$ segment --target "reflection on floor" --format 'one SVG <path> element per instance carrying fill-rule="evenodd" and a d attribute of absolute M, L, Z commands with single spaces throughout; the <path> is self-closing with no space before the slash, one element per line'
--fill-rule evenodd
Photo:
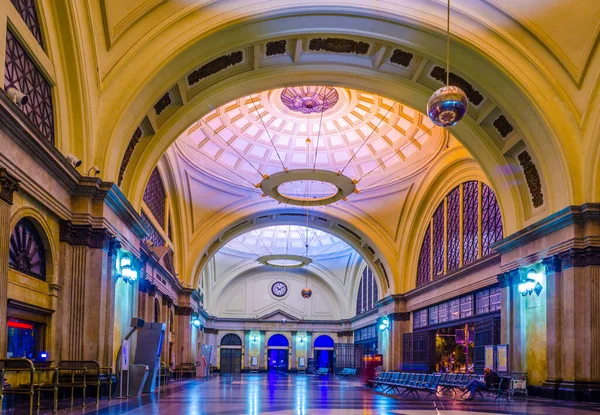
<path fill-rule="evenodd" d="M 312 375 L 278 374 L 217 375 L 206 381 L 190 381 L 171 384 L 167 389 L 155 395 L 123 401 L 115 399 L 109 403 L 105 398 L 97 408 L 91 400 L 83 413 L 79 408 L 64 408 L 66 401 L 59 407 L 59 413 L 79 414 L 84 413 L 105 414 L 183 414 L 187 415 L 214 414 L 234 415 L 239 414 L 303 415 L 308 414 L 339 415 L 377 415 L 388 414 L 402 415 L 521 414 L 557 415 L 566 414 L 582 415 L 600 412 L 600 404 L 581 404 L 531 398 L 516 398 L 509 402 L 493 402 L 492 398 L 470 402 L 454 401 L 449 398 L 434 399 L 424 402 L 412 399 L 400 399 L 377 393 L 363 386 L 358 379 L 341 379 L 337 377 L 319 378 Z M 39 413 L 52 413 L 45 406 Z"/>

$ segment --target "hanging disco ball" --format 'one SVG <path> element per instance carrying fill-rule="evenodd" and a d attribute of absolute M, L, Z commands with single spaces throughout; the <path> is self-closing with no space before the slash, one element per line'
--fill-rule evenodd
<path fill-rule="evenodd" d="M 437 125 L 443 127 L 449 127 L 454 125 L 460 121 L 466 113 L 468 105 L 467 97 L 463 90 L 455 86 L 444 86 L 436 91 L 429 100 L 427 106 L 427 113 L 432 122 Z"/>
<path fill-rule="evenodd" d="M 311 297 L 312 295 L 312 290 L 309 288 L 304 288 L 301 292 L 302 297 L 307 299 Z"/>

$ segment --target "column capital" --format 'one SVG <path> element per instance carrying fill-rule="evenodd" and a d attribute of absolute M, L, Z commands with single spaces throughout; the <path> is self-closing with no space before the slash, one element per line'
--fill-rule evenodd
<path fill-rule="evenodd" d="M 547 257 L 542 260 L 542 264 L 544 267 L 547 275 L 551 275 L 560 272 L 562 268 L 562 264 L 559 255 L 552 255 L 548 257 Z"/>
<path fill-rule="evenodd" d="M 115 240 L 117 239 L 105 228 L 94 228 L 90 225 L 84 224 L 85 225 L 74 224 L 70 221 L 60 220 L 60 231 L 59 240 L 62 242 L 66 242 L 72 245 L 81 245 L 96 249 L 103 249 L 112 254 L 121 244 Z"/>
<path fill-rule="evenodd" d="M 497 278 L 498 282 L 500 283 L 501 287 L 509 287 L 520 282 L 519 270 L 515 269 L 498 275 Z"/>
<path fill-rule="evenodd" d="M 388 317 L 391 321 L 409 321 L 410 319 L 410 313 L 408 312 L 396 312 L 389 314 Z"/>
<path fill-rule="evenodd" d="M 338 337 L 349 337 L 353 335 L 353 331 L 349 330 L 345 331 L 341 331 L 337 333 L 338 335 Z"/>
<path fill-rule="evenodd" d="M 204 333 L 207 334 L 218 334 L 218 329 L 205 327 L 204 329 Z"/>
<path fill-rule="evenodd" d="M 193 311 L 192 307 L 180 306 L 175 306 L 175 313 L 176 315 L 191 316 L 191 315 Z"/>
<path fill-rule="evenodd" d="M 567 251 L 562 252 L 558 254 L 562 265 L 562 269 L 568 269 L 574 267 L 584 267 L 594 265 L 600 265 L 600 247 L 588 247 L 586 248 L 572 248 Z"/>
<path fill-rule="evenodd" d="M 20 189 L 20 181 L 18 180 L 7 172 L 6 168 L 0 167 L 0 200 L 2 200 L 11 206 L 13 203 L 13 193 Z"/>

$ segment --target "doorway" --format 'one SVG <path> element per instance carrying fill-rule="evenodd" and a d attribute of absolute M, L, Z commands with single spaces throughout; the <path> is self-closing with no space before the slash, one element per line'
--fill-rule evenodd
<path fill-rule="evenodd" d="M 268 349 L 268 366 L 269 372 L 286 372 L 288 368 L 288 349 Z"/>
<path fill-rule="evenodd" d="M 241 373 L 241 349 L 226 349 L 222 348 L 220 351 L 220 374 L 237 373 Z"/>
<path fill-rule="evenodd" d="M 333 350 L 315 350 L 314 354 L 315 358 L 315 363 L 316 369 L 325 368 L 329 369 L 330 373 L 334 372 L 333 371 Z"/>

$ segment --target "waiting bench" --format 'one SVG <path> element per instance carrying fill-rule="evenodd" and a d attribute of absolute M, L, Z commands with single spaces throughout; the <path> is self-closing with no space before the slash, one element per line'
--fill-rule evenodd
<path fill-rule="evenodd" d="M 329 368 L 318 368 L 315 373 L 315 375 L 320 376 L 325 376 L 329 374 Z"/>
<path fill-rule="evenodd" d="M 28 359 L 16 358 L 18 359 L 0 359 L 0 378 L 3 382 L 2 388 L 0 388 L 0 410 L 2 406 L 4 395 L 27 395 L 29 398 L 29 415 L 33 414 L 34 392 L 34 384 L 35 368 L 33 362 Z M 10 375 L 10 383 L 4 383 L 5 375 Z"/>
<path fill-rule="evenodd" d="M 102 384 L 108 385 L 108 399 L 111 400 L 113 379 L 112 372 L 112 368 L 108 367 L 101 367 L 97 361 L 64 360 L 59 362 L 57 366 L 58 388 L 71 388 L 71 401 L 74 401 L 74 389 L 81 389 L 83 398 L 82 407 L 85 407 L 86 390 L 87 386 L 96 386 L 96 404 L 99 404 L 100 394 L 100 389 Z"/>
<path fill-rule="evenodd" d="M 195 378 L 196 376 L 196 365 L 193 363 L 183 363 L 181 364 L 176 366 L 175 369 L 175 376 L 176 380 L 181 380 L 187 375 L 191 378 Z"/>
<path fill-rule="evenodd" d="M 336 373 L 340 376 L 351 376 L 356 375 L 357 371 L 357 369 L 355 368 L 343 368 L 341 372 Z"/>

